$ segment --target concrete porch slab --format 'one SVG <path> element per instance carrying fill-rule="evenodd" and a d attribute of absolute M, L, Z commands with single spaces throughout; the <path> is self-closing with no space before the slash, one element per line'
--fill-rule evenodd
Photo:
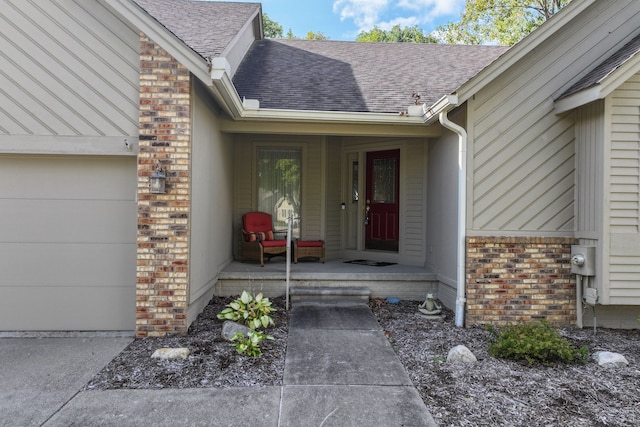
<path fill-rule="evenodd" d="M 294 427 L 320 426 L 329 427 L 393 426 L 420 426 L 433 427 L 437 425 L 424 404 L 415 388 L 402 386 L 334 386 L 330 387 L 320 386 L 289 386 L 284 388 L 281 426 Z"/>

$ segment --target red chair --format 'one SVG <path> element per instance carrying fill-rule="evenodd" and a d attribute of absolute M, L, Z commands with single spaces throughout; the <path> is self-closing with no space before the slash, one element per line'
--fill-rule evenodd
<path fill-rule="evenodd" d="M 271 214 L 262 212 L 250 212 L 243 215 L 242 220 L 242 250 L 243 260 L 258 260 L 263 267 L 265 255 L 269 258 L 276 256 L 286 256 L 286 239 L 275 239 Z"/>

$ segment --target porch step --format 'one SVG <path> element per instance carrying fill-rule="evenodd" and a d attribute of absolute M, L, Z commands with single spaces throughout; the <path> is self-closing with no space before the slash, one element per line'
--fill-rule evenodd
<path fill-rule="evenodd" d="M 363 287 L 292 287 L 290 290 L 290 298 L 292 302 L 368 302 L 371 294 L 370 289 Z"/>

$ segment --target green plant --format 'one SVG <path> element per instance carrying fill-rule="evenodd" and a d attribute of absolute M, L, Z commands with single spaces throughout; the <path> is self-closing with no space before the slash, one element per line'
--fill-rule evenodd
<path fill-rule="evenodd" d="M 258 356 L 262 355 L 259 345 L 263 340 L 267 339 L 271 340 L 275 338 L 262 332 L 254 330 L 250 330 L 247 335 L 237 332 L 231 340 L 234 346 L 239 354 L 245 354 L 249 356 Z"/>
<path fill-rule="evenodd" d="M 240 297 L 229 304 L 216 316 L 220 319 L 236 321 L 243 323 L 252 329 L 265 328 L 269 326 L 273 326 L 274 322 L 272 318 L 269 314 L 275 311 L 269 299 L 264 297 L 262 293 L 257 294 L 255 297 L 244 290 Z"/>
<path fill-rule="evenodd" d="M 577 349 L 569 341 L 561 337 L 557 328 L 553 328 L 545 321 L 540 322 L 526 323 L 504 327 L 499 333 L 493 327 L 488 329 L 497 338 L 490 344 L 489 354 L 496 357 L 517 360 L 526 360 L 530 365 L 539 362 L 546 365 L 551 365 L 559 362 L 568 363 L 585 363 L 588 358 L 588 350 L 587 346 Z"/>

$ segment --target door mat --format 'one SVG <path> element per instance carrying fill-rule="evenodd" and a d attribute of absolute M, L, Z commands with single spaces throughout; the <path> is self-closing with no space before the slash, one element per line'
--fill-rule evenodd
<path fill-rule="evenodd" d="M 394 265 L 397 263 L 389 262 L 383 262 L 367 260 L 362 259 L 358 259 L 358 260 L 345 261 L 344 263 L 348 263 L 361 265 L 372 266 L 380 267 L 392 265 Z"/>

